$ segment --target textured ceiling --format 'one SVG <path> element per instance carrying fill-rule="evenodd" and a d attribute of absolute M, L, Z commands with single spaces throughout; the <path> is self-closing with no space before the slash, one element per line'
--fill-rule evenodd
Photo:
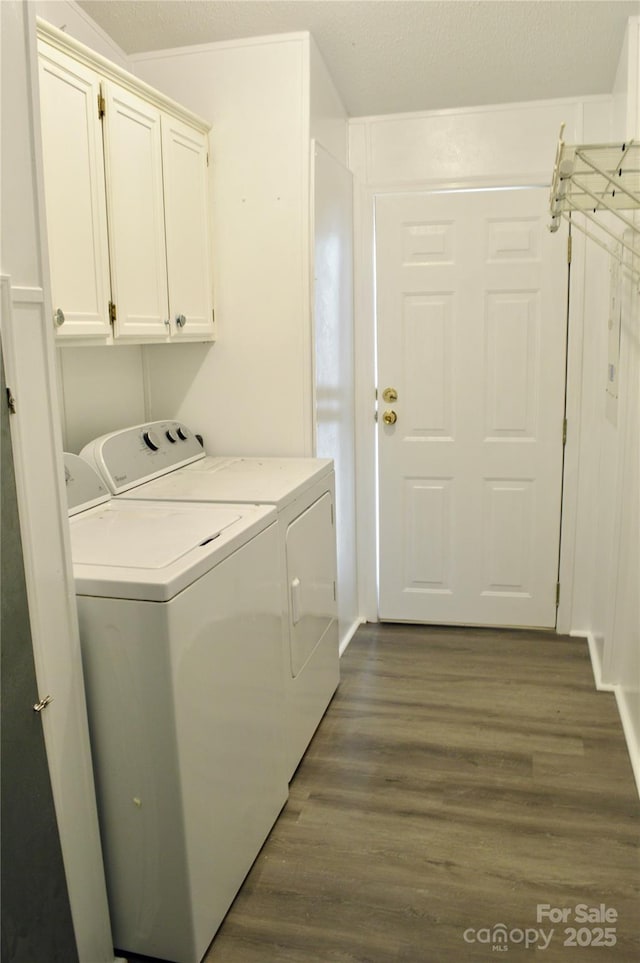
<path fill-rule="evenodd" d="M 611 92 L 628 16 L 640 15 L 640 2 L 616 2 L 612 0 L 441 0 L 85 0 L 79 4 L 125 52 L 130 53 L 307 29 L 314 36 L 351 116 L 399 112 Z"/>

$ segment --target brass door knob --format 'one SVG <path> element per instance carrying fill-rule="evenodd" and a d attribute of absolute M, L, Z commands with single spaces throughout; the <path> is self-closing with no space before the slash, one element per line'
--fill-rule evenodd
<path fill-rule="evenodd" d="M 394 425 L 397 421 L 397 413 L 393 410 L 386 410 L 383 414 L 383 422 L 387 425 Z"/>

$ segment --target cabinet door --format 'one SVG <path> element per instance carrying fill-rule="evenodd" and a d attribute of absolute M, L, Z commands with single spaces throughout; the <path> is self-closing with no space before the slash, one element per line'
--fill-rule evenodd
<path fill-rule="evenodd" d="M 109 271 L 102 138 L 98 107 L 99 82 L 96 74 L 45 44 L 39 44 L 39 69 L 46 212 L 53 309 L 62 312 L 65 320 L 57 329 L 58 340 L 77 337 L 106 339 L 111 333 L 109 314 Z"/>
<path fill-rule="evenodd" d="M 111 266 L 112 298 L 116 306 L 115 336 L 119 339 L 166 339 L 168 335 L 168 302 L 163 197 L 160 113 L 156 108 L 136 95 L 111 82 L 105 82 L 105 108 L 104 127 L 109 243 Z"/>
<path fill-rule="evenodd" d="M 209 232 L 208 179 L 207 154 L 208 144 L 206 135 L 165 114 L 162 119 L 162 136 L 169 299 L 172 333 L 177 340 L 211 338 L 213 334 Z"/>

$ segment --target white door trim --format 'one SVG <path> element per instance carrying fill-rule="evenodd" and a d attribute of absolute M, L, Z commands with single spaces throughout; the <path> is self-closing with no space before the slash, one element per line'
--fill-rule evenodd
<path fill-rule="evenodd" d="M 560 592 L 556 628 L 557 634 L 568 634 L 573 628 L 573 590 L 574 580 L 581 423 L 583 364 L 584 308 L 584 242 L 575 238 L 579 231 L 574 231 L 572 235 L 572 261 L 569 274 L 569 309 L 567 321 L 567 366 L 565 416 L 567 420 L 567 434 L 564 453 L 563 488 L 562 492 L 559 572 Z M 564 256 L 564 250 L 558 256 Z"/>

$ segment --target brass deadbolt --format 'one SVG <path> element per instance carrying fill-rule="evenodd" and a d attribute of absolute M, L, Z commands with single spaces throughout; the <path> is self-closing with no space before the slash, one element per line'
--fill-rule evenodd
<path fill-rule="evenodd" d="M 384 389 L 382 394 L 383 400 L 388 403 L 392 403 L 398 400 L 398 394 L 396 389 L 392 387 L 388 387 Z"/>

